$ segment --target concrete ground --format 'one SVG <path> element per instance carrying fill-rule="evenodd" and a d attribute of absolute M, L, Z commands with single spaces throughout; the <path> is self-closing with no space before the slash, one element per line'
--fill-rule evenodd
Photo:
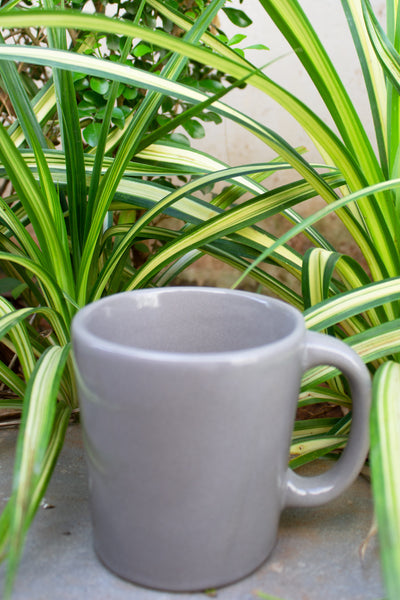
<path fill-rule="evenodd" d="M 282 515 L 278 540 L 275 550 L 263 566 L 250 576 L 235 584 L 212 593 L 220 600 L 255 600 L 272 596 L 286 600 L 381 600 L 384 596 L 380 573 L 378 543 L 375 536 L 365 545 L 372 519 L 372 502 L 369 482 L 360 476 L 352 487 L 337 500 L 326 506 L 316 509 L 287 509 Z M 102 566 L 92 549 L 86 473 L 79 424 L 69 427 L 66 442 L 48 491 L 29 533 L 12 600 L 199 600 L 212 596 L 204 593 L 189 594 L 181 593 L 177 594 L 148 590 L 119 579 Z M 0 431 L 0 509 L 10 492 L 13 459 L 17 432 L 12 429 Z M 0 570 L 0 585 L 4 576 L 4 565 Z"/>

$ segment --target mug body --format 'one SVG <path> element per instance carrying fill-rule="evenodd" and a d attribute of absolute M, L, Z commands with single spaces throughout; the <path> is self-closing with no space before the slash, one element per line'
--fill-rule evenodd
<path fill-rule="evenodd" d="M 193 591 L 225 585 L 249 574 L 264 561 L 274 546 L 286 482 L 287 462 L 302 370 L 302 350 L 305 331 L 302 314 L 283 302 L 251 293 L 213 288 L 185 288 L 177 287 L 126 292 L 105 298 L 85 307 L 74 318 L 72 330 L 74 353 L 88 467 L 95 549 L 102 562 L 120 576 L 148 587 L 174 591 Z"/>

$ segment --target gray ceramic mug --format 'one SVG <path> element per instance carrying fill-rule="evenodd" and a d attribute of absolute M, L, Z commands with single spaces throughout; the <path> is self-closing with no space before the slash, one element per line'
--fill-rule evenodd
<path fill-rule="evenodd" d="M 102 562 L 118 575 L 145 586 L 172 591 L 194 591 L 224 585 L 239 579 L 256 569 L 267 558 L 275 543 L 280 513 L 285 506 L 318 506 L 338 496 L 357 476 L 368 451 L 368 417 L 370 401 L 370 377 L 361 360 L 349 347 L 334 338 L 306 331 L 301 313 L 285 303 L 256 294 L 212 288 L 186 288 L 178 287 L 135 291 L 110 296 L 85 307 L 74 318 L 72 332 L 88 466 L 95 549 Z M 340 459 L 326 474 L 303 478 L 287 469 L 289 449 L 301 377 L 305 369 L 322 364 L 337 366 L 348 378 L 353 397 L 353 421 L 349 441 Z"/>

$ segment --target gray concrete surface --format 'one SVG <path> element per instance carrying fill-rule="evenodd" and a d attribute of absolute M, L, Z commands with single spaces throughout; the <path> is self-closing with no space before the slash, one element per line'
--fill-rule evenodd
<path fill-rule="evenodd" d="M 384 596 L 380 574 L 377 538 L 372 538 L 361 557 L 360 549 L 368 534 L 372 518 L 372 503 L 369 483 L 360 476 L 353 486 L 337 500 L 326 506 L 316 509 L 287 509 L 282 516 L 278 541 L 274 552 L 262 567 L 242 581 L 214 592 L 218 600 L 256 600 L 266 594 L 287 600 L 378 600 Z M 44 502 L 37 515 L 29 533 L 12 600 L 200 600 L 211 596 L 203 593 L 189 594 L 164 593 L 142 588 L 117 578 L 99 563 L 92 548 L 86 472 L 79 425 L 73 425 L 69 429 L 66 442 Z M 9 429 L 0 431 L 0 508 L 4 505 L 10 490 L 16 431 Z M 0 585 L 4 576 L 4 565 L 0 569 Z"/>

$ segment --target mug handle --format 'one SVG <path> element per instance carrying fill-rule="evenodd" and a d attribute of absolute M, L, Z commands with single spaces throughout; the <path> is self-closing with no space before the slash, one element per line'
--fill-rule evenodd
<path fill-rule="evenodd" d="M 348 346 L 334 337 L 313 332 L 306 331 L 304 370 L 320 365 L 328 365 L 338 368 L 348 379 L 352 395 L 352 423 L 348 442 L 341 456 L 335 465 L 327 472 L 316 476 L 306 477 L 298 475 L 289 468 L 287 472 L 287 484 L 284 502 L 284 507 L 307 507 L 318 506 L 336 498 L 355 480 L 361 470 L 368 452 L 369 444 L 369 413 L 371 402 L 371 380 L 368 370 L 358 355 Z"/>

